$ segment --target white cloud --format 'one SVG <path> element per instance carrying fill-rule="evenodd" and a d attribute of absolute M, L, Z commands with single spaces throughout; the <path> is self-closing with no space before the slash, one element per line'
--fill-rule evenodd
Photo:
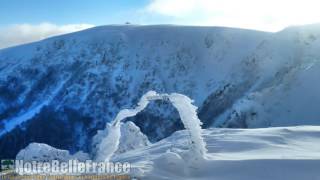
<path fill-rule="evenodd" d="M 150 4 L 146 7 L 147 11 L 151 12 L 155 12 L 160 14 L 165 15 L 177 17 L 181 17 L 186 15 L 196 9 L 197 1 L 193 0 L 153 0 L 151 4 Z"/>
<path fill-rule="evenodd" d="M 226 26 L 245 28 L 256 29 L 270 31 L 277 31 L 287 26 L 315 23 L 320 22 L 320 12 L 318 9 L 320 2 L 316 0 L 238 0 L 152 0 L 151 3 L 144 8 L 146 12 L 163 16 L 167 16 L 173 18 L 175 22 L 181 22 L 196 25 L 203 25 Z"/>
<path fill-rule="evenodd" d="M 12 25 L 0 28 L 0 48 L 3 48 L 31 42 L 40 40 L 49 37 L 77 31 L 92 27 L 94 26 L 90 24 L 77 24 L 57 25 L 49 23 L 42 23 L 40 24 L 35 25 L 29 24 L 20 24 Z"/>

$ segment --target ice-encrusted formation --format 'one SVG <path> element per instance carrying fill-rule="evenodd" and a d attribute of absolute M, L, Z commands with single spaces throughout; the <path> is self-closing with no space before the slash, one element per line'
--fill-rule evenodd
<path fill-rule="evenodd" d="M 205 146 L 206 146 L 201 134 L 202 129 L 201 128 L 202 123 L 198 117 L 197 114 L 197 107 L 192 104 L 193 100 L 184 95 L 176 93 L 174 93 L 169 96 L 169 98 L 173 105 L 178 111 L 185 128 L 189 131 L 191 142 L 190 152 L 195 155 L 193 157 L 197 158 L 201 157 L 200 158 L 204 156 L 207 150 Z"/>
<path fill-rule="evenodd" d="M 45 162 L 53 160 L 65 161 L 70 160 L 74 160 L 76 159 L 80 161 L 84 161 L 90 159 L 88 154 L 84 153 L 80 151 L 73 155 L 70 154 L 69 151 L 65 150 L 58 149 L 50 146 L 46 144 L 38 143 L 31 143 L 24 149 L 20 150 L 16 157 L 17 160 L 23 160 L 27 162 L 36 161 Z"/>
<path fill-rule="evenodd" d="M 193 102 L 191 99 L 184 95 L 176 93 L 168 94 L 159 94 L 154 91 L 150 91 L 143 95 L 139 102 L 137 107 L 133 109 L 124 109 L 119 112 L 116 117 L 112 124 L 107 123 L 105 131 L 99 131 L 95 138 L 95 142 L 99 141 L 100 143 L 97 145 L 96 160 L 100 161 L 104 160 L 108 162 L 115 153 L 118 150 L 121 136 L 121 132 L 120 129 L 121 125 L 121 121 L 125 120 L 126 118 L 134 116 L 145 108 L 146 108 L 150 101 L 157 100 L 169 100 L 178 111 L 185 128 L 187 129 L 190 135 L 190 152 L 194 158 L 194 159 L 203 158 L 206 152 L 205 142 L 201 136 L 201 126 L 202 124 L 197 115 L 197 107 L 192 104 Z"/>
<path fill-rule="evenodd" d="M 121 128 L 121 121 L 125 119 L 126 118 L 134 116 L 145 108 L 149 103 L 148 97 L 151 97 L 157 95 L 156 92 L 150 91 L 149 92 L 142 96 L 142 97 L 139 102 L 137 107 L 134 109 L 124 109 L 119 112 L 116 117 L 113 123 L 113 124 L 108 123 L 106 124 L 106 128 L 102 131 L 98 131 L 97 135 L 94 138 L 94 142 L 99 142 L 98 146 L 97 144 L 96 160 L 101 161 L 106 160 L 104 161 L 109 161 L 111 157 L 117 150 L 119 146 L 121 133 L 120 126 Z"/>
<path fill-rule="evenodd" d="M 109 160 L 113 154 L 118 154 L 126 152 L 132 150 L 150 145 L 150 143 L 146 135 L 141 132 L 139 127 L 137 127 L 134 123 L 129 121 L 130 122 L 122 123 L 122 122 L 115 126 L 114 126 L 108 122 L 105 129 L 98 132 L 93 139 L 93 143 L 92 145 L 94 150 L 93 155 L 97 161 L 102 161 Z"/>
<path fill-rule="evenodd" d="M 128 151 L 143 147 L 147 146 L 151 144 L 149 141 L 147 136 L 141 132 L 139 127 L 134 124 L 133 122 L 129 121 L 125 123 L 123 123 L 121 125 L 121 129 L 120 127 L 121 135 L 119 145 L 119 146 L 116 152 L 114 153 L 119 154 L 124 153 Z"/>

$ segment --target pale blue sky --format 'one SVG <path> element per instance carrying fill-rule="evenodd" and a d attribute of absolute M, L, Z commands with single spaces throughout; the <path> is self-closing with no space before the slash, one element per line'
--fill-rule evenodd
<path fill-rule="evenodd" d="M 145 6 L 150 1 L 146 0 L 0 0 L 0 25 L 17 24 L 26 23 L 35 24 L 45 22 L 49 22 L 57 24 L 65 24 L 86 23 L 99 25 L 103 24 L 118 23 L 123 23 L 123 21 L 133 19 L 137 14 L 136 10 Z"/>
<path fill-rule="evenodd" d="M 94 26 L 113 24 L 123 24 L 128 21 L 134 24 L 140 24 L 144 25 L 153 24 L 203 25 L 208 26 L 222 26 L 252 29 L 267 31 L 278 31 L 288 26 L 315 23 L 320 22 L 320 12 L 318 8 L 320 4 L 318 0 L 216 0 L 0 0 L 0 48 L 38 40 L 51 36 L 80 30 Z"/>

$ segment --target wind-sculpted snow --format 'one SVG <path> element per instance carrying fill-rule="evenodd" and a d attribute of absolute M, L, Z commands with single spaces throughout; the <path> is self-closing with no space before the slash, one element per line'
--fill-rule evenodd
<path fill-rule="evenodd" d="M 107 123 L 106 128 L 104 131 L 98 133 L 95 138 L 101 141 L 97 147 L 96 160 L 100 161 L 104 160 L 109 161 L 110 159 L 118 149 L 120 137 L 121 136 L 120 129 L 121 122 L 127 118 L 134 116 L 141 111 L 146 108 L 150 101 L 159 100 L 169 100 L 178 111 L 180 115 L 181 120 L 188 131 L 190 136 L 190 142 L 188 161 L 198 160 L 204 158 L 206 151 L 205 143 L 201 135 L 201 126 L 202 124 L 197 115 L 197 107 L 191 104 L 194 102 L 191 99 L 184 95 L 176 93 L 168 94 L 159 94 L 154 91 L 149 91 L 141 98 L 136 108 L 132 109 L 124 109 L 119 112 L 116 117 L 112 124 Z"/>
<path fill-rule="evenodd" d="M 135 151 L 130 151 L 119 155 L 113 160 L 118 161 L 126 160 L 131 162 L 134 169 L 132 172 L 134 176 L 142 177 L 140 179 L 161 180 L 166 180 L 170 179 L 179 180 L 268 180 L 302 180 L 306 179 L 311 180 L 320 178 L 319 170 L 320 162 L 319 144 L 320 142 L 320 127 L 316 126 L 303 126 L 299 127 L 288 127 L 257 129 L 205 129 L 201 133 L 205 140 L 208 150 L 206 158 L 193 166 L 188 165 L 179 155 L 183 149 L 188 147 L 186 141 L 189 136 L 188 131 L 178 131 L 171 136 L 161 141 Z"/>

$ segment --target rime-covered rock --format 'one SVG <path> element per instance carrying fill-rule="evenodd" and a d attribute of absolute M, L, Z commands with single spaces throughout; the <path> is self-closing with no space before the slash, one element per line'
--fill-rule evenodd
<path fill-rule="evenodd" d="M 84 161 L 90 159 L 88 155 L 88 154 L 81 152 L 77 152 L 76 154 L 72 155 L 67 150 L 63 150 L 52 147 L 46 144 L 38 143 L 31 143 L 25 148 L 19 151 L 19 152 L 16 157 L 17 160 L 23 160 L 27 162 L 30 161 L 34 161 L 47 162 L 53 160 L 63 161 L 74 160 Z"/>

